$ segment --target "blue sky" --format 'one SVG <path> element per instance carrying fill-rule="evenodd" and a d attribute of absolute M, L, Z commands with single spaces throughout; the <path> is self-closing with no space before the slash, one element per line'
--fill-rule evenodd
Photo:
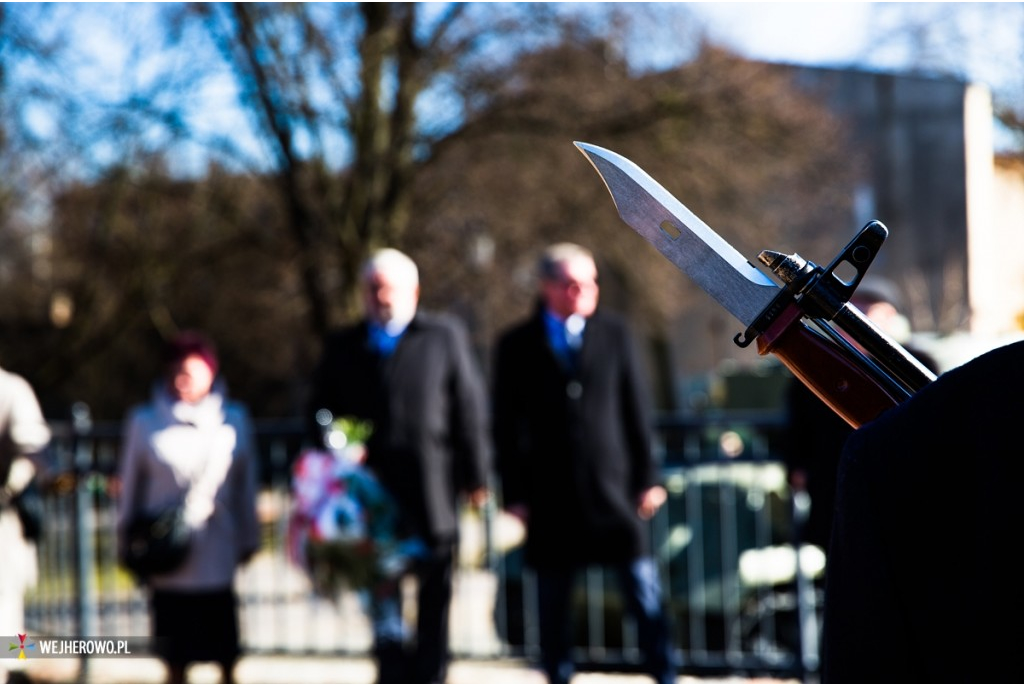
<path fill-rule="evenodd" d="M 956 2 L 692 2 L 689 9 L 706 21 L 711 38 L 747 57 L 767 61 L 791 62 L 815 66 L 858 66 L 900 71 L 920 62 L 988 84 L 994 90 L 1024 94 L 1021 66 L 1024 62 L 1024 3 Z M 917 22 L 916 32 L 907 28 Z"/>
<path fill-rule="evenodd" d="M 708 29 L 713 38 L 753 59 L 802 63 L 817 65 L 846 64 L 857 59 L 863 52 L 869 32 L 872 3 L 856 2 L 751 3 L 741 2 L 702 2 L 690 3 L 694 12 L 708 23 Z"/>
<path fill-rule="evenodd" d="M 750 59 L 815 66 L 864 68 L 898 72 L 923 67 L 927 73 L 935 71 L 987 85 L 998 103 L 1012 105 L 1024 111 L 1024 3 L 916 2 L 689 2 L 690 10 L 705 22 L 708 34 L 716 42 Z M 1016 149 L 1017 143 L 997 124 L 997 147 Z"/>
<path fill-rule="evenodd" d="M 1024 3 L 729 2 L 685 2 L 689 15 L 700 20 L 714 41 L 750 59 L 818 66 L 873 68 L 899 72 L 911 65 L 910 55 L 923 55 L 932 65 L 988 84 L 1000 96 L 1024 103 L 1024 49 Z M 154 52 L 147 48 L 160 44 L 164 30 L 152 10 L 160 5 L 120 3 L 87 4 L 55 3 L 48 24 L 73 30 L 69 39 L 79 47 L 79 57 L 62 77 L 91 92 L 96 102 L 117 101 L 175 60 L 189 60 L 189 54 Z M 248 122 L 233 104 L 235 93 L 229 73 L 205 79 L 202 89 L 190 94 L 200 104 L 189 117 L 193 130 L 212 136 L 224 131 L 245 131 Z M 689 19 L 681 24 L 648 25 L 640 28 L 641 59 L 679 59 L 672 49 L 691 44 L 678 31 L 695 28 Z M 928 28 L 918 35 L 919 43 L 910 50 L 905 25 L 909 16 Z M 42 111 L 29 117 L 40 136 L 56 126 Z M 202 149 L 195 149 L 195 163 L 202 165 Z M 183 146 L 179 153 L 191 159 L 190 148 Z M 584 10 L 597 4 L 578 3 Z"/>

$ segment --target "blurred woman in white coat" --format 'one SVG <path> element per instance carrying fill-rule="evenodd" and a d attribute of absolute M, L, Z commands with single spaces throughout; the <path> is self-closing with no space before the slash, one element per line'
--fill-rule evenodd
<path fill-rule="evenodd" d="M 184 517 L 192 531 L 192 544 L 181 568 L 145 579 L 150 592 L 155 651 L 167 662 L 169 682 L 185 682 L 185 670 L 192 661 L 211 661 L 221 665 L 223 682 L 233 682 L 233 668 L 240 653 L 237 600 L 233 587 L 236 569 L 256 552 L 260 543 L 256 511 L 257 455 L 250 416 L 242 404 L 227 400 L 223 386 L 217 381 L 218 359 L 213 345 L 203 335 L 189 331 L 172 340 L 167 351 L 167 376 L 156 385 L 150 402 L 131 411 L 126 424 L 120 465 L 121 489 L 117 526 L 122 537 L 134 511 L 156 511 L 174 502 L 184 502 Z"/>
<path fill-rule="evenodd" d="M 13 636 L 26 633 L 24 610 L 24 593 L 34 585 L 37 577 L 37 562 L 34 542 L 26 539 L 15 505 L 15 499 L 28 486 L 40 466 L 39 460 L 50 440 L 50 430 L 42 414 L 36 395 L 27 381 L 19 376 L 0 368 L 0 548 L 3 552 L 3 563 L 0 567 L 0 635 Z M 16 679 L 8 672 L 24 670 L 25 660 L 7 659 L 0 661 L 0 683 Z"/>

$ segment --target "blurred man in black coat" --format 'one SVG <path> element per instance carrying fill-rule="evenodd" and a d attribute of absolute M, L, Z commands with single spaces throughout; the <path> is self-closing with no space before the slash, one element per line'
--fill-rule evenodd
<path fill-rule="evenodd" d="M 570 596 L 576 572 L 590 562 L 613 565 L 619 573 L 627 606 L 637 619 L 647 670 L 658 682 L 675 682 L 672 649 L 655 565 L 649 553 L 646 523 L 665 499 L 650 450 L 651 415 L 644 372 L 626 324 L 616 316 L 596 310 L 598 291 L 596 266 L 591 253 L 578 245 L 560 244 L 547 249 L 540 263 L 541 302 L 533 316 L 501 337 L 497 350 L 494 390 L 494 431 L 506 510 L 523 519 L 527 527 L 526 562 L 538 572 L 542 664 L 551 682 L 568 682 L 574 671 L 571 655 Z"/>
<path fill-rule="evenodd" d="M 836 511 L 828 563 L 824 636 L 824 679 L 828 682 L 1020 682 L 1024 669 L 1020 663 L 1018 619 L 1024 612 L 1024 594 L 1017 545 L 1024 523 L 1021 495 L 1024 472 L 1018 428 L 1022 414 L 1020 387 L 1024 387 L 1024 343 L 1017 343 L 991 352 L 946 373 L 911 398 L 851 434 L 840 460 Z"/>
<path fill-rule="evenodd" d="M 787 420 L 784 436 L 784 453 L 790 484 L 794 490 L 808 492 L 812 508 L 802 531 L 801 541 L 819 546 L 822 550 L 827 551 L 832 528 L 838 466 L 841 451 L 853 428 L 799 380 L 794 378 L 789 383 L 785 396 Z M 854 292 L 851 301 L 874 325 L 902 345 L 934 374 L 940 372 L 937 363 L 930 355 L 910 345 L 911 325 L 902 311 L 902 298 L 895 284 L 881 277 L 867 276 Z"/>
<path fill-rule="evenodd" d="M 486 485 L 491 456 L 486 417 L 486 390 L 463 327 L 453 319 L 417 311 L 419 288 L 418 270 L 412 260 L 398 250 L 386 249 L 373 253 L 361 273 L 366 309 L 366 320 L 328 337 L 314 378 L 309 415 L 326 408 L 336 417 L 348 416 L 373 422 L 373 432 L 367 444 L 367 464 L 396 499 L 400 509 L 400 533 L 427 541 L 432 554 L 413 568 L 419 581 L 415 655 L 405 656 L 401 635 L 375 635 L 379 682 L 444 683 L 448 664 L 448 621 L 454 553 L 458 530 L 458 496 L 465 492 L 477 506 L 487 498 Z"/>

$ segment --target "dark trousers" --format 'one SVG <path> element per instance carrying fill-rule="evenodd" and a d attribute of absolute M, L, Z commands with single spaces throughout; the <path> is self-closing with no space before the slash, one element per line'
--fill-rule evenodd
<path fill-rule="evenodd" d="M 184 666 L 192 662 L 213 661 L 231 667 L 240 655 L 237 597 L 231 587 L 213 591 L 153 590 L 151 596 L 152 630 L 156 653 L 168 663 Z"/>
<path fill-rule="evenodd" d="M 676 683 L 676 668 L 668 621 L 663 611 L 660 584 L 656 566 L 652 558 L 641 558 L 614 566 L 627 609 L 637 622 L 640 646 L 644 657 L 645 671 L 659 683 Z M 569 683 L 575 671 L 571 653 L 572 645 L 571 595 L 578 569 L 538 569 L 539 626 L 542 667 L 551 683 Z"/>
<path fill-rule="evenodd" d="M 378 635 L 374 649 L 378 670 L 378 683 L 445 683 L 450 658 L 449 647 L 449 613 L 452 594 L 453 547 L 446 547 L 429 558 L 417 561 L 411 572 L 418 578 L 417 621 L 414 649 L 410 652 L 401 641 Z"/>

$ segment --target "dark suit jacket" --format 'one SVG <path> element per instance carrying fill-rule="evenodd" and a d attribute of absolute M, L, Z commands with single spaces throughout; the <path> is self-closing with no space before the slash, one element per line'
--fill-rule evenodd
<path fill-rule="evenodd" d="M 1021 490 L 1024 474 L 1019 428 L 1024 412 L 1024 342 L 997 349 L 945 374 L 910 399 L 851 434 L 840 460 L 836 515 L 828 561 L 824 634 L 824 677 L 827 682 L 1020 682 L 1024 672 L 1019 653 L 1018 618 L 1024 614 L 1024 584 L 1021 579 L 1018 543 L 1024 529 Z"/>
<path fill-rule="evenodd" d="M 451 318 L 419 312 L 406 330 L 393 354 L 383 359 L 368 346 L 368 328 L 366 321 L 328 336 L 320 363 L 315 373 L 308 416 L 312 417 L 319 408 L 329 409 L 335 417 L 350 416 L 373 421 L 374 431 L 369 441 L 367 463 L 399 502 L 403 532 L 421 535 L 434 544 L 453 540 L 457 532 L 457 498 L 459 491 L 469 491 L 485 485 L 491 458 L 486 413 L 486 390 L 462 326 Z"/>
<path fill-rule="evenodd" d="M 497 347 L 494 392 L 494 432 L 505 507 L 525 503 L 529 508 L 526 560 L 535 566 L 628 561 L 646 552 L 646 528 L 636 512 L 639 493 L 655 483 L 650 444 L 650 407 L 644 372 L 625 322 L 615 316 L 598 312 L 587 321 L 577 371 L 565 371 L 548 343 L 540 308 L 533 317 L 502 336 Z"/>
<path fill-rule="evenodd" d="M 807 491 L 811 499 L 810 515 L 802 532 L 802 541 L 817 545 L 827 552 L 832 527 L 837 473 L 841 451 L 852 429 L 846 422 L 799 380 L 794 378 L 790 380 L 785 393 L 787 420 L 783 437 L 783 454 L 787 470 L 803 470 L 807 477 Z"/>
<path fill-rule="evenodd" d="M 842 450 L 853 430 L 846 422 L 799 380 L 794 378 L 789 383 L 786 393 L 787 420 L 783 440 L 783 455 L 788 470 L 801 469 L 807 475 L 807 490 L 811 500 L 810 514 L 803 531 L 802 540 L 819 546 L 827 552 L 831 533 L 835 507 L 837 474 Z M 910 345 L 904 345 L 905 349 L 917 358 L 923 365 L 937 375 L 940 371 L 936 362 L 929 354 Z"/>

